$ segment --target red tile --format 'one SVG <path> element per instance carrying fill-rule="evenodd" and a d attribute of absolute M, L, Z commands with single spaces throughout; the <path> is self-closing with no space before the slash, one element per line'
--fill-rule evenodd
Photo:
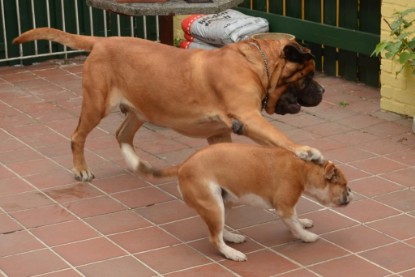
<path fill-rule="evenodd" d="M 399 242 L 393 244 L 364 252 L 358 255 L 361 256 L 379 265 L 396 273 L 406 270 L 413 269 L 414 267 L 415 248 Z"/>
<path fill-rule="evenodd" d="M 175 181 L 170 181 L 162 183 L 159 186 L 158 184 L 158 188 L 159 188 L 169 194 L 170 194 L 179 199 L 183 199 L 182 198 L 180 194 L 178 189 L 178 185 L 177 180 L 173 180 Z M 161 178 L 160 180 L 162 180 Z"/>
<path fill-rule="evenodd" d="M 24 161 L 13 163 L 8 165 L 11 170 L 12 170 L 21 176 L 25 177 L 26 176 L 43 173 L 44 174 L 48 174 L 46 173 L 52 170 L 54 170 L 63 169 L 57 165 L 49 160 L 47 159 L 37 159 L 39 160 L 34 160 Z"/>
<path fill-rule="evenodd" d="M 164 229 L 176 237 L 185 242 L 193 241 L 194 240 L 208 237 L 209 232 L 207 226 L 203 220 L 198 216 L 194 217 L 177 221 L 163 225 L 163 229 Z"/>
<path fill-rule="evenodd" d="M 4 272 L 10 276 L 32 276 L 50 272 L 60 270 L 68 267 L 68 265 L 51 251 L 46 249 L 44 250 L 39 250 L 26 253 L 22 254 L 5 257 L 0 258 L 0 267 Z"/>
<path fill-rule="evenodd" d="M 178 164 L 183 162 L 184 161 L 197 150 L 195 149 L 183 148 L 185 149 L 182 149 L 174 151 L 166 152 L 159 154 L 158 155 L 159 158 L 162 159 L 169 164 Z M 162 180 L 164 179 L 159 179 Z"/>
<path fill-rule="evenodd" d="M 326 151 L 324 154 L 325 158 L 339 161 L 345 163 L 362 160 L 370 158 L 374 156 L 373 154 L 363 150 L 353 147 L 343 147 L 345 148 L 333 149 L 335 150 Z"/>
<path fill-rule="evenodd" d="M 310 265 L 332 259 L 337 258 L 348 255 L 348 252 L 337 246 L 320 239 L 315 242 L 309 243 L 305 243 L 297 240 L 297 241 L 286 244 L 279 246 L 273 248 L 275 251 L 303 265 Z M 315 254 L 318 253 L 318 255 Z"/>
<path fill-rule="evenodd" d="M 319 264 L 315 266 L 309 268 L 322 276 L 328 277 L 332 276 L 335 277 L 339 276 L 339 272 L 347 272 L 347 276 L 363 276 L 367 277 L 374 276 L 385 276 L 389 274 L 389 272 L 357 256 L 352 255 L 350 256 L 344 257 Z"/>
<path fill-rule="evenodd" d="M 323 206 L 319 204 L 314 200 L 310 197 L 305 196 L 303 195 L 298 201 L 296 205 L 297 214 L 300 215 L 311 212 L 321 210 Z"/>
<path fill-rule="evenodd" d="M 362 225 L 357 226 L 326 234 L 321 237 L 328 240 L 333 243 L 346 249 L 353 252 L 359 252 L 370 249 L 378 247 L 395 242 L 396 241 L 381 232 L 377 231 Z"/>
<path fill-rule="evenodd" d="M 197 240 L 192 242 L 188 243 L 189 245 L 197 250 L 205 256 L 206 256 L 213 260 L 220 261 L 226 258 L 217 250 L 214 247 L 210 242 L 208 238 L 206 238 Z M 249 238 L 244 242 L 242 243 L 227 243 L 228 245 L 245 254 L 260 250 L 265 248 L 253 240 Z"/>
<path fill-rule="evenodd" d="M 131 257 L 120 257 L 122 258 L 117 258 L 87 265 L 78 268 L 86 276 L 111 276 L 134 277 L 138 276 L 142 277 L 149 276 L 154 276 L 157 274 L 145 266 L 139 261 Z"/>
<path fill-rule="evenodd" d="M 313 220 L 314 226 L 309 230 L 315 233 L 320 235 L 325 233 L 350 227 L 357 225 L 358 223 L 335 212 L 329 209 L 326 209 L 314 212 L 301 216 L 303 218 L 307 218 Z M 343 209 L 347 209 L 350 207 L 346 207 Z M 349 204 L 353 206 L 353 203 Z"/>
<path fill-rule="evenodd" d="M 231 272 L 216 264 L 207 264 L 209 265 L 204 265 L 196 267 L 192 267 L 192 268 L 175 272 L 168 274 L 164 275 L 170 277 L 192 277 L 196 276 L 211 277 L 215 277 L 219 276 L 224 277 L 231 277 L 236 275 L 235 273 L 231 273 Z"/>
<path fill-rule="evenodd" d="M 22 224 L 28 228 L 33 228 L 46 225 L 67 221 L 75 219 L 75 217 L 68 212 L 68 211 L 57 205 L 51 205 L 49 206 L 44 206 L 27 210 L 14 212 L 9 213 L 15 218 Z"/>
<path fill-rule="evenodd" d="M 93 238 L 98 236 L 98 233 L 81 221 L 76 220 L 41 227 L 31 230 L 34 235 L 45 243 L 50 246 L 55 246 L 59 245 Z"/>
<path fill-rule="evenodd" d="M 149 222 L 135 212 L 127 210 L 116 212 L 87 218 L 84 220 L 102 233 L 106 235 L 118 233 L 132 230 L 152 226 Z"/>
<path fill-rule="evenodd" d="M 105 238 L 97 238 L 89 240 L 82 241 L 64 245 L 55 247 L 53 249 L 66 260 L 70 262 L 73 265 L 78 266 L 95 262 L 104 261 L 113 258 L 122 256 L 126 254 L 126 253 Z"/>
<path fill-rule="evenodd" d="M 392 192 L 403 189 L 403 187 L 395 183 L 379 177 L 377 176 L 371 176 L 369 177 L 360 179 L 349 182 L 349 186 L 353 191 L 368 197 L 372 197 Z"/>
<path fill-rule="evenodd" d="M 147 182 L 141 178 L 133 175 L 127 174 L 116 176 L 94 180 L 94 185 L 105 192 L 110 194 L 140 188 L 150 186 Z"/>
<path fill-rule="evenodd" d="M 158 273 L 164 274 L 175 271 L 181 270 L 206 264 L 210 262 L 209 260 L 199 253 L 191 248 L 185 245 L 178 245 L 170 247 L 160 249 L 136 255 L 137 259 L 138 258 L 153 268 L 157 268 Z"/>
<path fill-rule="evenodd" d="M 403 212 L 407 212 L 415 210 L 415 191 L 410 189 L 407 189 L 398 191 L 388 194 L 379 196 L 374 199 L 378 201 L 395 208 Z"/>
<path fill-rule="evenodd" d="M 17 231 L 23 230 L 22 229 L 22 227 L 17 223 L 15 219 L 6 214 L 0 214 L 0 234 L 4 234 L 3 235 Z"/>
<path fill-rule="evenodd" d="M 183 219 L 196 216 L 198 214 L 194 210 L 189 207 L 183 202 L 179 200 L 174 200 L 172 201 L 166 202 L 150 206 L 137 209 L 136 212 L 138 213 L 148 220 L 156 224 L 161 224 L 169 222 Z"/>
<path fill-rule="evenodd" d="M 348 181 L 350 182 L 354 180 L 359 179 L 370 176 L 372 175 L 368 173 L 363 171 L 359 168 L 357 168 L 353 166 L 341 164 L 340 164 L 338 165 L 337 165 L 343 172 L 345 175 Z"/>
<path fill-rule="evenodd" d="M 401 276 L 406 277 L 411 277 L 415 276 L 415 268 L 414 270 L 410 270 L 403 273 L 400 273 Z"/>
<path fill-rule="evenodd" d="M 415 237 L 415 218 L 404 214 L 390 217 L 368 224 L 369 227 L 377 230 L 385 234 L 393 237 L 400 240 L 409 239 L 407 238 Z"/>
<path fill-rule="evenodd" d="M 415 158 L 412 151 L 408 151 L 406 148 L 406 150 L 392 153 L 386 156 L 387 157 L 398 162 L 406 164 L 410 166 L 413 166 L 415 163 Z M 414 170 L 413 168 L 412 170 Z"/>
<path fill-rule="evenodd" d="M 358 161 L 350 163 L 350 165 L 370 173 L 373 174 L 380 174 L 397 170 L 404 168 L 405 166 L 402 164 L 386 158 L 382 157 L 376 157 L 374 158 L 367 159 L 360 161 Z"/>
<path fill-rule="evenodd" d="M 113 241 L 131 253 L 136 253 L 164 247 L 171 246 L 175 244 L 180 243 L 177 239 L 160 229 L 156 227 L 149 227 L 151 228 L 140 229 L 118 234 L 113 235 L 108 237 Z"/>
<path fill-rule="evenodd" d="M 126 205 L 131 208 L 136 208 L 141 207 L 148 206 L 172 200 L 173 198 L 165 193 L 155 188 L 145 188 L 133 190 L 112 195 L 121 202 L 122 202 Z"/>
<path fill-rule="evenodd" d="M 187 148 L 187 146 L 179 142 L 177 142 L 173 140 L 165 138 L 159 138 L 155 140 L 145 140 L 140 142 L 140 147 L 141 147 L 150 153 L 154 154 L 158 154 L 171 152 L 181 150 L 185 148 Z"/>
<path fill-rule="evenodd" d="M 71 211 L 80 217 L 84 218 L 116 212 L 121 211 L 127 209 L 123 205 L 116 201 L 106 196 L 81 200 L 73 202 L 66 203 L 65 206 Z"/>
<path fill-rule="evenodd" d="M 341 208 L 336 208 L 337 211 L 343 214 L 360 222 L 369 222 L 380 219 L 399 214 L 399 212 L 394 209 L 376 201 L 369 199 L 364 199 L 357 201 L 352 201 L 347 207 Z"/>
<path fill-rule="evenodd" d="M 277 276 L 284 277 L 314 277 L 317 275 L 309 271 L 308 271 L 304 269 L 300 269 L 292 271 L 291 271 L 287 273 L 284 273 Z"/>
<path fill-rule="evenodd" d="M 343 124 L 347 126 L 351 126 L 354 128 L 358 129 L 374 125 L 375 124 L 382 122 L 382 120 L 378 118 L 371 116 L 370 116 L 359 114 L 343 119 L 341 122 L 341 124 Z"/>
<path fill-rule="evenodd" d="M 391 138 L 385 138 L 387 139 L 382 139 L 374 141 L 360 145 L 360 149 L 361 148 L 372 153 L 379 155 L 385 155 L 399 151 L 407 150 L 408 146 L 402 144 L 394 140 L 389 139 Z M 395 160 L 392 156 L 391 159 Z"/>
<path fill-rule="evenodd" d="M 45 193 L 56 201 L 60 203 L 67 203 L 76 201 L 89 198 L 94 198 L 102 195 L 102 193 L 94 187 L 89 184 L 85 183 L 75 183 L 73 184 L 60 186 L 51 188 L 44 191 Z"/>
<path fill-rule="evenodd" d="M 408 187 L 415 187 L 415 184 L 413 180 L 415 180 L 415 168 L 411 167 L 413 168 L 407 168 L 400 170 L 395 171 L 380 175 L 380 176 L 389 180 L 397 183 L 400 185 Z"/>
<path fill-rule="evenodd" d="M 356 130 L 350 132 L 331 136 L 330 138 L 336 140 L 340 142 L 348 143 L 348 145 L 359 145 L 377 140 L 379 138 L 378 137 L 361 130 Z"/>
<path fill-rule="evenodd" d="M 34 190 L 34 188 L 30 186 L 30 185 L 19 178 L 9 178 L 8 179 L 4 179 L 4 180 L 0 179 L 0 197 L 9 195 L 22 193 L 32 191 Z"/>
<path fill-rule="evenodd" d="M 22 148 L 22 149 L 5 152 L 3 152 L 0 158 L 0 161 L 6 165 L 19 162 L 33 160 L 38 160 L 42 158 L 40 154 L 29 148 Z"/>
<path fill-rule="evenodd" d="M 6 168 L 2 166 L 0 168 L 0 180 L 6 180 L 11 178 L 15 178 L 16 176 L 13 172 Z"/>
<path fill-rule="evenodd" d="M 268 250 L 262 250 L 247 255 L 248 260 L 245 262 L 236 262 L 227 260 L 221 263 L 226 267 L 229 268 L 233 271 L 242 276 L 270 276 L 279 274 L 299 268 L 294 263 L 283 257 L 275 253 Z"/>
<path fill-rule="evenodd" d="M 249 206 L 240 206 L 231 209 L 227 214 L 226 219 L 226 224 L 234 229 L 238 229 L 254 225 L 268 222 L 277 220 L 279 218 L 276 214 L 257 208 Z"/>
<path fill-rule="evenodd" d="M 7 233 L 0 236 L 0 245 L 2 246 L 0 249 L 0 257 L 10 255 L 31 251 L 40 249 L 45 247 L 41 243 L 32 236 L 29 232 L 25 231 L 15 231 L 17 232 Z"/>
<path fill-rule="evenodd" d="M 26 180 L 31 184 L 39 189 L 43 190 L 44 189 L 55 188 L 61 186 L 69 185 L 73 185 L 76 181 L 74 178 L 72 173 L 67 171 L 63 169 L 60 169 L 56 170 L 51 170 L 46 174 L 43 173 L 31 175 L 24 178 Z"/>
<path fill-rule="evenodd" d="M 56 271 L 49 273 L 43 274 L 40 276 L 45 277 L 78 277 L 80 276 L 78 272 L 72 269 L 63 269 L 65 270 Z"/>
<path fill-rule="evenodd" d="M 308 131 L 319 135 L 325 137 L 339 134 L 349 132 L 351 129 L 348 127 L 340 125 L 336 122 L 325 122 L 324 120 L 324 122 L 310 127 L 310 125 L 306 125 L 304 129 Z"/>
<path fill-rule="evenodd" d="M 294 241 L 295 239 L 291 233 L 289 229 L 280 219 L 276 221 L 269 222 L 267 223 L 261 224 L 246 228 L 240 230 L 242 234 L 246 235 L 258 242 L 267 247 L 271 247 Z"/>
<path fill-rule="evenodd" d="M 28 192 L 19 194 L 0 197 L 0 205 L 4 210 L 9 211 L 16 211 L 34 208 L 53 204 L 53 202 L 44 195 L 40 193 L 35 191 L 36 192 Z"/>

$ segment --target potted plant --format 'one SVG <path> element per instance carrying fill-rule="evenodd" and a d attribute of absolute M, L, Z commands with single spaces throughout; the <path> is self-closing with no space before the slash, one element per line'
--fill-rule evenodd
<path fill-rule="evenodd" d="M 389 40 L 383 40 L 377 44 L 375 49 L 371 55 L 379 56 L 384 52 L 384 57 L 395 61 L 402 66 L 395 72 L 396 76 L 401 73 L 404 69 L 408 70 L 414 79 L 415 77 L 415 24 L 414 26 L 415 18 L 415 8 L 410 8 L 393 14 L 393 21 L 389 22 L 388 20 L 384 19 L 391 32 Z M 415 134 L 415 115 L 413 118 L 412 130 Z"/>

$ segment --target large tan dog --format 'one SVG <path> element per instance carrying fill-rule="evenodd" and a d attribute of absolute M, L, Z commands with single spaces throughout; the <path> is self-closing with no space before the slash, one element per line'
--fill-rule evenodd
<path fill-rule="evenodd" d="M 314 222 L 308 219 L 299 219 L 296 213 L 295 206 L 303 192 L 319 201 L 322 205 L 335 206 L 345 206 L 352 200 L 352 194 L 347 185 L 347 181 L 344 175 L 333 163 L 326 161 L 321 164 L 302 160 L 284 148 L 253 145 L 222 143 L 202 149 L 191 156 L 183 164 L 161 170 L 153 168 L 145 162 L 141 162 L 129 144 L 122 144 L 121 150 L 128 165 L 135 171 L 158 177 L 178 176 L 179 182 L 179 189 L 185 202 L 196 210 L 208 226 L 211 242 L 226 258 L 237 261 L 246 261 L 246 255 L 226 245 L 224 241 L 239 243 L 245 241 L 245 237 L 239 234 L 232 233 L 225 229 L 225 210 L 230 208 L 234 203 L 241 203 L 268 209 L 274 209 L 290 229 L 293 235 L 305 242 L 312 242 L 318 239 L 318 235 L 304 229 L 312 227 Z"/>
<path fill-rule="evenodd" d="M 298 113 L 299 105 L 314 106 L 320 103 L 324 89 L 312 79 L 315 67 L 309 50 L 292 41 L 284 40 L 248 40 L 230 45 L 217 50 L 185 50 L 137 38 L 119 37 L 108 38 L 74 35 L 50 28 L 37 28 L 24 33 L 12 42 L 17 43 L 45 39 L 60 43 L 76 49 L 83 49 L 91 52 L 84 64 L 83 79 L 83 100 L 82 109 L 78 125 L 71 138 L 71 144 L 73 155 L 74 175 L 78 180 L 89 181 L 95 177 L 88 167 L 84 155 L 84 147 L 87 136 L 112 109 L 119 106 L 126 114 L 126 118 L 115 133 L 120 144 L 126 143 L 132 146 L 134 135 L 144 122 L 148 122 L 173 129 L 182 134 L 194 137 L 207 138 L 209 144 L 231 141 L 231 131 L 247 136 L 260 144 L 283 146 L 305 160 L 321 160 L 322 156 L 317 149 L 295 143 L 261 116 L 262 108 L 268 113 Z M 285 99 L 292 105 L 289 109 L 281 109 L 278 101 L 281 95 L 286 91 L 289 85 L 296 95 Z"/>

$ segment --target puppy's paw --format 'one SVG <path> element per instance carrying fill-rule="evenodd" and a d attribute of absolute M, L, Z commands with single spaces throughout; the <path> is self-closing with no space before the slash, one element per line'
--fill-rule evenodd
<path fill-rule="evenodd" d="M 228 259 L 235 261 L 242 262 L 240 261 L 245 261 L 247 260 L 247 256 L 241 252 L 235 249 L 229 247 L 224 251 L 222 251 L 222 254 Z"/>
<path fill-rule="evenodd" d="M 324 158 L 320 151 L 314 148 L 307 146 L 300 146 L 296 148 L 294 152 L 300 158 L 307 161 L 311 161 L 315 162 L 319 164 L 323 164 Z"/>
<path fill-rule="evenodd" d="M 304 230 L 304 232 L 303 232 L 296 237 L 300 239 L 304 242 L 314 242 L 319 239 L 319 237 L 318 235 L 308 231 Z"/>
<path fill-rule="evenodd" d="M 246 241 L 246 237 L 242 235 L 229 232 L 228 230 L 226 233 L 225 231 L 223 236 L 225 241 L 227 241 L 233 243 L 241 243 Z"/>
<path fill-rule="evenodd" d="M 299 219 L 299 220 L 301 224 L 304 228 L 309 228 L 313 227 L 313 221 L 309 219 L 305 219 L 305 218 L 303 219 Z"/>

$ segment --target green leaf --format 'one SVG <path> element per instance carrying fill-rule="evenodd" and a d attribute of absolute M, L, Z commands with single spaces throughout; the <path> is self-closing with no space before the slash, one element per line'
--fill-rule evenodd
<path fill-rule="evenodd" d="M 402 52 L 399 56 L 399 63 L 404 64 L 409 63 L 407 62 L 415 59 L 415 53 L 407 52 Z"/>
<path fill-rule="evenodd" d="M 410 8 L 403 11 L 399 12 L 396 13 L 399 14 L 404 17 L 405 16 L 406 16 L 411 13 L 415 12 L 415 8 Z"/>
<path fill-rule="evenodd" d="M 380 55 L 383 50 L 384 52 L 385 47 L 389 44 L 388 43 L 387 41 L 381 41 L 381 42 L 377 44 L 374 50 L 371 55 L 372 56 L 378 56 Z"/>
<path fill-rule="evenodd" d="M 385 48 L 385 50 L 392 54 L 392 56 L 398 54 L 396 53 L 400 52 L 402 44 L 402 41 L 398 41 L 396 42 L 392 42 L 388 44 Z"/>

